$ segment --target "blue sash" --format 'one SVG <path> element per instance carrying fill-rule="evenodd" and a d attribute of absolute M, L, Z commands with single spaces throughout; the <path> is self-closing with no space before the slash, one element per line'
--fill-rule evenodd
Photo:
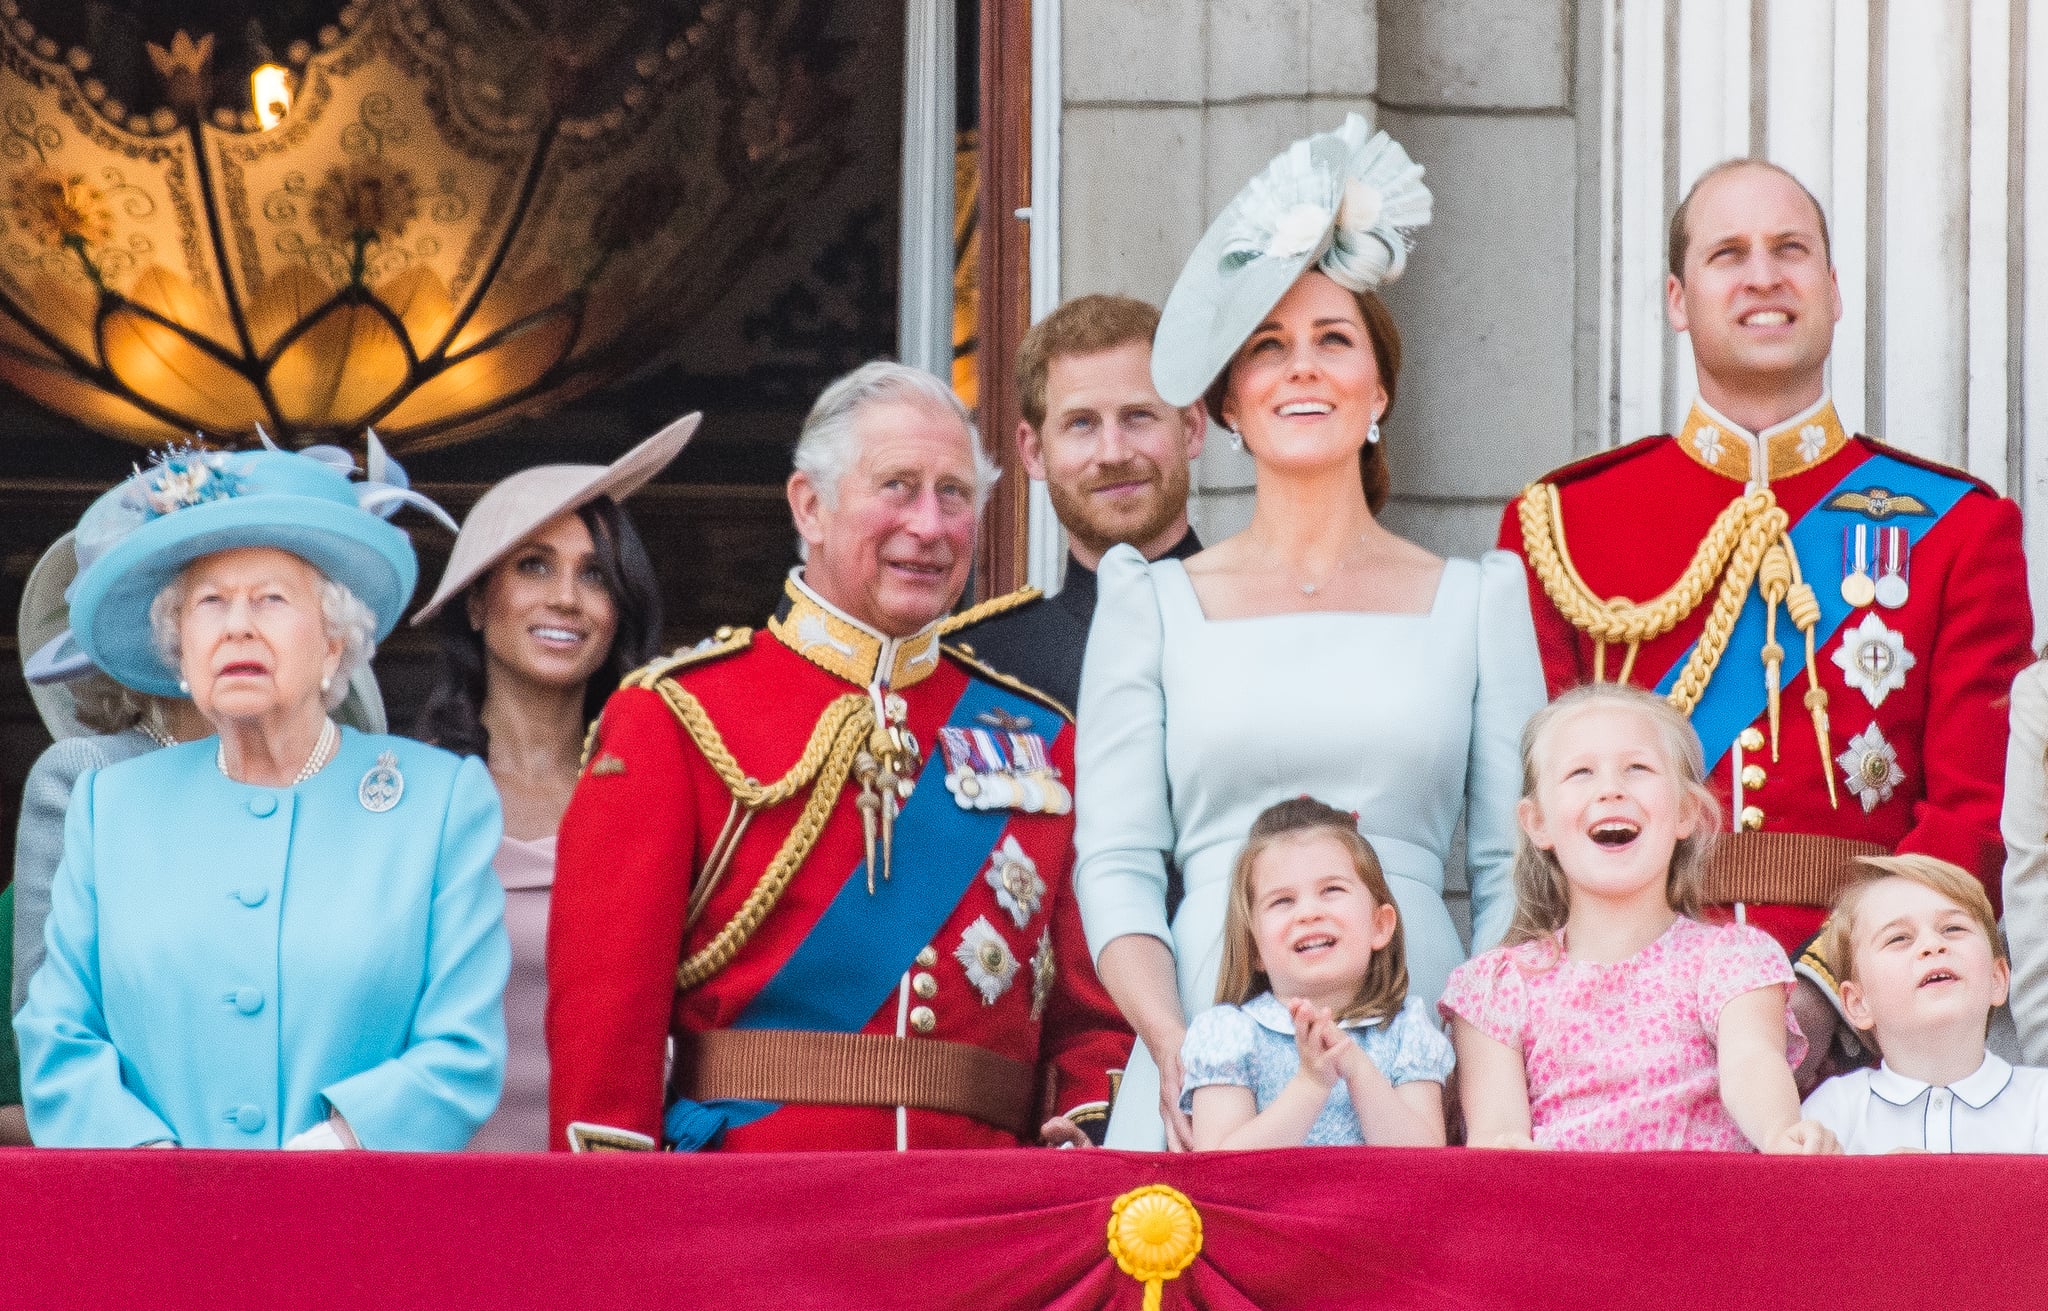
<path fill-rule="evenodd" d="M 1971 488 L 1970 481 L 1876 453 L 1855 467 L 1792 526 L 1788 533 L 1806 581 L 1813 584 L 1822 612 L 1815 630 L 1815 652 L 1824 649 L 1854 610 L 1831 582 L 1836 572 L 1825 563 L 1839 559 L 1843 528 L 1872 521 L 1858 511 L 1832 508 L 1828 504 L 1841 494 L 1881 486 L 1896 495 L 1909 494 L 1924 502 L 1931 514 L 1900 516 L 1884 525 L 1905 528 L 1909 543 L 1916 545 Z M 1740 733 L 1767 710 L 1768 698 L 1761 659 L 1766 627 L 1764 602 L 1759 591 L 1752 588 L 1715 672 L 1690 718 L 1702 742 L 1709 771 L 1719 766 Z M 1781 616 L 1779 639 L 1785 651 L 1780 685 L 1789 689 L 1805 667 L 1805 649 L 1788 620 Z M 1684 651 L 1655 687 L 1660 694 L 1668 694 L 1698 643 Z"/>
<path fill-rule="evenodd" d="M 734 1021 L 733 1028 L 795 1030 L 849 1033 L 860 1031 L 898 988 L 901 977 L 947 921 L 983 869 L 1013 817 L 1011 810 L 969 811 L 958 806 L 944 784 L 945 758 L 934 746 L 912 794 L 894 821 L 891 878 L 877 881 L 873 895 L 868 894 L 865 861 L 846 878 L 832 903 L 797 949 Z M 773 1102 L 725 1100 L 701 1103 L 684 1100 L 669 1107 L 664 1134 L 679 1151 L 715 1146 L 727 1128 L 756 1120 L 778 1108 Z M 972 678 L 946 720 L 950 726 L 973 727 L 981 715 L 995 711 L 1024 719 L 1047 717 L 1045 708 L 992 684 Z"/>

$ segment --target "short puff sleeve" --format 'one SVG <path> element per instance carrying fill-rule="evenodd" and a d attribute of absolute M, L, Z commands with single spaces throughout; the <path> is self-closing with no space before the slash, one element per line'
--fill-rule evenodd
<path fill-rule="evenodd" d="M 1257 1039 L 1257 1023 L 1238 1006 L 1218 1005 L 1198 1014 L 1189 1025 L 1181 1050 L 1184 1075 L 1180 1101 L 1183 1112 L 1193 1112 L 1193 1092 L 1200 1087 L 1218 1085 L 1239 1086 L 1255 1090 L 1254 1050 Z"/>
<path fill-rule="evenodd" d="M 1527 972 L 1531 967 L 1532 948 L 1541 949 L 1549 944 L 1524 943 L 1512 948 L 1495 948 L 1461 965 L 1451 973 L 1437 1007 L 1446 1021 L 1460 1017 L 1486 1035 L 1520 1053 L 1526 1052 L 1531 1016 Z"/>
<path fill-rule="evenodd" d="M 1387 1023 L 1395 1051 L 1383 1073 L 1393 1087 L 1412 1082 L 1445 1082 L 1455 1064 L 1454 1050 L 1449 1040 L 1430 1018 L 1425 1004 L 1420 997 L 1410 996 L 1399 1011 Z"/>
<path fill-rule="evenodd" d="M 1791 1006 L 1791 987 L 1796 980 L 1783 948 L 1763 930 L 1750 925 L 1728 925 L 1713 928 L 1703 938 L 1696 985 L 1701 1023 L 1710 1035 L 1718 1033 L 1719 1020 L 1724 1008 L 1738 996 L 1774 985 L 1784 988 L 1788 1062 L 1796 1067 L 1808 1049 Z"/>

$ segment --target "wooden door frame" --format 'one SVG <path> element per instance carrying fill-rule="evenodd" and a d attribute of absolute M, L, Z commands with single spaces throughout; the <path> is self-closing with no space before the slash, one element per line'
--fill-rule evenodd
<path fill-rule="evenodd" d="M 1028 577 L 1030 483 L 1021 466 L 1014 438 L 1021 418 L 1015 372 L 1017 352 L 1031 319 L 1030 232 L 1032 189 L 1032 12 L 1030 0 L 980 0 L 979 76 L 981 160 L 977 173 L 980 240 L 978 262 L 978 419 L 986 447 L 1003 469 L 983 516 L 976 571 L 979 594 L 985 598 L 1021 587 Z"/>

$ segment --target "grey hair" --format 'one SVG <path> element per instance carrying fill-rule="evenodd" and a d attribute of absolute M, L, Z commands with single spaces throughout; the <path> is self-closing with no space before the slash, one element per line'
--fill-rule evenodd
<path fill-rule="evenodd" d="M 354 674 L 375 656 L 377 620 L 373 611 L 345 585 L 329 578 L 315 569 L 320 578 L 320 601 L 325 635 L 329 640 L 340 639 L 344 645 L 336 672 L 323 692 L 325 709 L 332 711 L 347 697 Z M 180 667 L 182 650 L 178 622 L 190 586 L 183 571 L 152 600 L 149 613 L 153 642 L 159 656 L 173 669 Z"/>
<path fill-rule="evenodd" d="M 857 458 L 856 421 L 861 408 L 894 402 L 922 409 L 929 414 L 959 422 L 967 437 L 976 465 L 976 510 L 982 509 L 1002 468 L 986 453 L 970 411 L 946 383 L 926 371 L 892 361 L 876 359 L 831 382 L 820 395 L 803 424 L 794 453 L 794 470 L 805 475 L 827 507 L 836 507 L 840 482 Z"/>

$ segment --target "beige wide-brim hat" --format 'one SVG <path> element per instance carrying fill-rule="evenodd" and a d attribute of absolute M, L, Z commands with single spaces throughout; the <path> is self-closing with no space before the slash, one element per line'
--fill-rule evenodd
<path fill-rule="evenodd" d="M 70 633 L 70 607 L 66 593 L 79 571 L 74 532 L 66 532 L 44 552 L 26 580 L 18 613 L 18 647 L 31 697 L 46 728 L 54 740 L 91 735 L 95 731 L 78 722 L 70 681 L 101 672 L 78 648 Z M 380 687 L 369 664 L 363 663 L 351 677 L 348 694 L 334 714 L 339 721 L 364 733 L 382 734 L 389 730 Z"/>
<path fill-rule="evenodd" d="M 536 529 L 605 495 L 619 502 L 644 486 L 679 455 L 701 423 L 702 413 L 692 413 L 674 421 L 608 466 L 573 464 L 543 465 L 518 472 L 488 489 L 466 516 L 435 594 L 410 621 L 413 625 L 425 624 Z"/>

